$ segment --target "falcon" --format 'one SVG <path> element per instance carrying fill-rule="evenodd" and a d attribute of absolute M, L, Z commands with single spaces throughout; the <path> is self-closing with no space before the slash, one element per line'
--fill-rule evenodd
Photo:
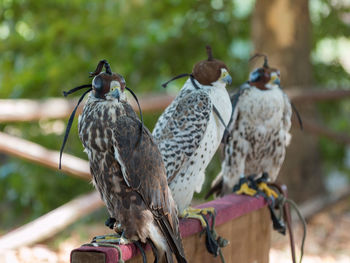
<path fill-rule="evenodd" d="M 264 62 L 263 66 L 254 70 L 250 75 L 248 81 L 241 86 L 239 92 L 232 96 L 233 112 L 228 127 L 228 135 L 224 140 L 224 157 L 221 166 L 221 170 L 219 174 L 212 184 L 212 187 L 207 196 L 214 193 L 218 196 L 222 196 L 233 192 L 234 187 L 236 184 L 236 192 L 251 195 L 257 195 L 257 189 L 253 189 L 248 185 L 249 181 L 246 176 L 251 175 L 255 175 L 261 177 L 257 179 L 258 188 L 261 190 L 269 197 L 276 197 L 276 193 L 267 187 L 266 183 L 267 179 L 275 182 L 285 157 L 286 150 L 291 138 L 289 131 L 291 127 L 292 104 L 287 96 L 280 87 L 280 74 L 279 70 L 269 67 L 266 55 L 258 54 L 252 58 L 259 56 L 264 56 Z"/>
<path fill-rule="evenodd" d="M 216 151 L 222 139 L 226 126 L 230 119 L 232 108 L 229 95 L 226 89 L 226 85 L 231 84 L 232 79 L 228 72 L 227 66 L 221 61 L 213 58 L 211 48 L 207 46 L 208 59 L 198 62 L 194 67 L 191 74 L 182 74 L 162 85 L 165 86 L 171 81 L 180 77 L 189 76 L 187 80 L 177 96 L 161 115 L 158 120 L 152 133 L 162 154 L 167 173 L 168 183 L 179 211 L 182 216 L 186 217 L 190 216 L 201 220 L 201 216 L 195 215 L 204 211 L 189 209 L 194 192 L 200 192 L 205 178 L 205 170 Z M 203 220 L 201 225 L 205 226 Z"/>
<path fill-rule="evenodd" d="M 93 182 L 108 210 L 110 217 L 108 224 L 118 233 L 129 241 L 139 241 L 143 243 L 149 241 L 159 262 L 173 262 L 173 252 L 178 262 L 186 262 L 178 226 L 177 209 L 167 184 L 166 171 L 159 150 L 149 130 L 143 126 L 127 100 L 124 91 L 127 87 L 124 78 L 119 74 L 112 72 L 107 61 L 101 60 L 94 72 L 89 74 L 93 78 L 89 96 L 79 120 L 78 128 L 81 141 L 88 156 Z M 104 65 L 107 71 L 101 73 Z"/>

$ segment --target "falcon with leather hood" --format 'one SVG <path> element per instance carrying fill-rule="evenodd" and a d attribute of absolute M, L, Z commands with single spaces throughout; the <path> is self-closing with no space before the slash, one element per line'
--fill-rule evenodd
<path fill-rule="evenodd" d="M 172 103 L 166 108 L 159 118 L 153 131 L 153 135 L 162 154 L 167 173 L 168 183 L 173 195 L 175 201 L 182 216 L 193 217 L 203 220 L 197 214 L 204 211 L 189 208 L 194 192 L 200 192 L 205 178 L 205 170 L 220 144 L 225 130 L 230 118 L 232 109 L 229 95 L 226 89 L 226 85 L 231 84 L 232 79 L 228 72 L 227 66 L 221 61 L 213 58 L 211 48 L 207 46 L 208 59 L 198 62 L 194 67 L 191 74 L 183 74 L 170 80 L 169 82 L 180 77 L 189 76 L 187 80 L 179 93 Z M 201 225 L 206 225 L 203 221 Z"/>
<path fill-rule="evenodd" d="M 275 182 L 285 157 L 286 150 L 291 138 L 289 131 L 291 127 L 292 106 L 290 100 L 280 87 L 280 74 L 279 70 L 268 67 L 267 56 L 259 54 L 253 57 L 260 56 L 265 56 L 263 67 L 256 69 L 251 73 L 247 82 L 241 86 L 239 92 L 233 95 L 231 99 L 233 106 L 233 113 L 228 128 L 228 136 L 224 140 L 224 157 L 221 167 L 221 171 L 212 184 L 212 188 L 209 192 L 207 196 L 214 193 L 218 196 L 222 196 L 233 192 L 234 186 L 237 184 L 236 193 L 244 193 L 250 195 L 256 195 L 257 190 L 250 187 L 246 176 L 253 175 L 261 177 L 257 179 L 258 188 L 264 192 L 267 197 L 276 197 L 276 193 L 266 185 L 267 179 Z"/>
<path fill-rule="evenodd" d="M 107 62 L 103 59 L 91 75 L 93 77 L 90 95 L 79 118 L 79 135 L 88 157 L 94 185 L 99 192 L 108 210 L 110 216 L 109 225 L 124 238 L 130 241 L 140 241 L 145 244 L 148 240 L 160 262 L 173 262 L 172 252 L 174 253 L 178 262 L 186 262 L 178 226 L 177 209 L 167 184 L 166 171 L 158 148 L 149 131 L 142 124 L 126 99 L 124 89 L 131 90 L 126 87 L 125 79 L 120 75 L 112 72 Z M 104 65 L 107 71 L 101 72 Z"/>

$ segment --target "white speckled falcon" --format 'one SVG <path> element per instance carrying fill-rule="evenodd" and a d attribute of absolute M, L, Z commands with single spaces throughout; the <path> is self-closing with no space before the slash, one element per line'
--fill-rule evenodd
<path fill-rule="evenodd" d="M 233 112 L 228 128 L 228 136 L 224 146 L 224 159 L 221 166 L 221 171 L 212 184 L 212 188 L 209 192 L 207 196 L 213 193 L 219 196 L 232 193 L 234 186 L 238 184 L 239 188 L 236 192 L 251 195 L 255 195 L 257 191 L 248 187 L 246 177 L 253 174 L 266 178 L 267 175 L 271 181 L 275 181 L 277 177 L 285 157 L 286 149 L 290 141 L 291 137 L 290 133 L 292 109 L 290 100 L 280 87 L 280 73 L 277 69 L 269 68 L 267 61 L 267 57 L 263 55 L 265 58 L 263 67 L 256 69 L 250 74 L 249 81 L 242 85 L 239 92 L 232 96 Z M 266 187 L 266 180 L 258 179 L 259 188 L 265 192 L 267 196 L 272 196 L 276 197 L 274 192 L 270 190 Z"/>
<path fill-rule="evenodd" d="M 207 46 L 208 59 L 197 63 L 194 67 L 190 76 L 175 99 L 166 109 L 159 118 L 153 131 L 153 135 L 158 144 L 167 172 L 168 183 L 174 199 L 177 204 L 180 214 L 188 216 L 189 210 L 184 210 L 190 206 L 194 192 L 200 192 L 205 178 L 205 170 L 220 144 L 225 130 L 231 116 L 232 108 L 229 95 L 226 89 L 226 85 L 231 84 L 232 79 L 228 72 L 227 66 L 223 62 L 213 58 L 210 47 Z M 190 212 L 195 212 L 192 208 Z"/>
<path fill-rule="evenodd" d="M 177 209 L 167 184 L 166 171 L 157 145 L 148 129 L 142 124 L 126 99 L 124 89 L 131 90 L 126 87 L 125 79 L 120 75 L 112 72 L 107 61 L 102 60 L 92 74 L 92 85 L 84 85 L 73 90 L 68 93 L 87 86 L 91 87 L 85 94 L 90 91 L 90 95 L 79 118 L 79 135 L 85 150 L 88 155 L 91 173 L 93 177 L 93 182 L 107 208 L 111 218 L 107 221 L 109 226 L 128 240 L 137 242 L 150 243 L 156 258 L 156 262 L 173 262 L 173 252 L 178 262 L 187 262 L 185 258 L 178 226 Z M 103 66 L 107 69 L 101 73 Z"/>

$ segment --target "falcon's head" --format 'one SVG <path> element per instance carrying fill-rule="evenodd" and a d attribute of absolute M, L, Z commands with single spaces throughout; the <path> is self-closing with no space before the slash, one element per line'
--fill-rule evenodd
<path fill-rule="evenodd" d="M 125 79 L 120 74 L 111 72 L 109 65 L 106 61 L 102 60 L 98 65 L 95 71 L 89 74 L 94 77 L 92 83 L 92 94 L 95 98 L 107 100 L 111 100 L 116 99 L 121 100 L 125 100 L 125 96 L 124 92 L 126 85 Z M 105 72 L 101 72 L 103 66 L 105 66 L 106 70 Z"/>
<path fill-rule="evenodd" d="M 194 77 L 200 84 L 205 85 L 214 85 L 212 86 L 230 84 L 232 83 L 232 79 L 228 72 L 228 69 L 224 62 L 213 58 L 212 53 L 210 46 L 207 46 L 208 59 L 199 62 L 193 67 L 192 73 Z"/>
<path fill-rule="evenodd" d="M 98 99 L 102 101 L 109 100 L 109 101 L 113 100 L 118 99 L 118 101 L 122 101 L 126 102 L 126 97 L 124 91 L 125 89 L 129 91 L 135 99 L 139 108 L 140 115 L 141 121 L 141 132 L 143 129 L 143 122 L 142 111 L 139 103 L 135 93 L 129 88 L 126 85 L 125 79 L 120 74 L 112 72 L 109 63 L 105 60 L 101 60 L 98 64 L 94 72 L 90 72 L 90 77 L 94 77 L 92 83 L 93 84 L 86 84 L 72 89 L 68 91 L 64 91 L 63 93 L 65 97 L 75 92 L 84 88 L 89 88 L 83 94 L 80 98 L 69 119 L 66 130 L 64 139 L 61 148 L 60 152 L 59 169 L 61 169 L 61 160 L 64 147 L 68 138 L 69 133 L 74 119 L 75 114 L 79 105 L 82 101 L 85 95 L 92 91 L 92 97 Z M 105 72 L 101 72 L 104 66 L 105 68 Z M 140 138 L 140 142 L 142 139 L 142 132 Z"/>
<path fill-rule="evenodd" d="M 251 72 L 249 76 L 249 81 L 248 81 L 251 86 L 254 86 L 261 90 L 268 90 L 274 87 L 279 87 L 280 85 L 280 71 L 274 68 L 270 68 L 268 64 L 267 57 L 266 55 L 259 54 L 255 54 L 250 60 L 251 60 L 258 56 L 264 56 L 264 62 L 263 67 L 258 68 Z"/>

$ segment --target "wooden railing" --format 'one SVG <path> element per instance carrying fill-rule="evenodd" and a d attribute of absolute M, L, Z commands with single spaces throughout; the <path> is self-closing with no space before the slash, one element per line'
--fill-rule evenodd
<path fill-rule="evenodd" d="M 33 121 L 44 119 L 60 119 L 68 117 L 71 113 L 76 105 L 78 100 L 76 99 L 54 98 L 39 100 L 21 99 L 17 99 L 13 100 L 9 99 L 0 99 L 0 122 L 10 122 Z M 169 105 L 175 96 L 165 95 L 148 94 L 140 98 L 140 106 L 144 112 L 150 112 L 164 109 L 168 105 Z M 128 100 L 135 110 L 138 110 L 136 103 L 132 98 Z M 83 107 L 81 106 L 77 109 L 77 114 L 81 113 Z"/>

